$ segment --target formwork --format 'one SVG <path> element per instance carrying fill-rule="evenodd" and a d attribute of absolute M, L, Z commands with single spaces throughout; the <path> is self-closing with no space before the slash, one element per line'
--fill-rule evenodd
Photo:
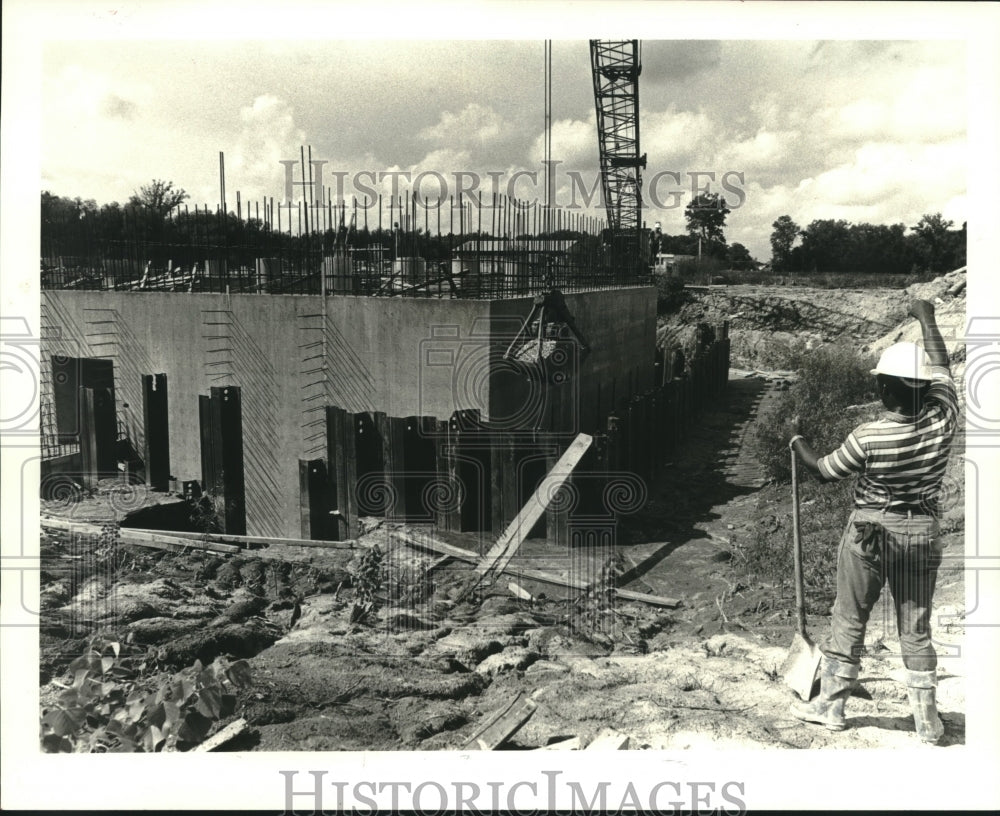
<path fill-rule="evenodd" d="M 415 519 L 492 533 L 509 520 L 552 461 L 577 433 L 604 433 L 609 416 L 655 386 L 655 290 L 639 287 L 567 293 L 566 303 L 591 348 L 586 354 L 569 342 L 561 347 L 558 371 L 539 372 L 504 359 L 504 354 L 532 306 L 531 297 L 485 300 L 332 296 L 47 290 L 42 293 L 43 355 L 43 454 L 57 472 L 81 466 L 80 431 L 70 419 L 79 408 L 82 387 L 105 394 L 104 432 L 116 454 L 93 473 L 98 479 L 117 462 L 132 460 L 151 487 L 197 483 L 200 491 L 226 495 L 224 522 L 233 531 L 276 537 L 341 538 L 350 536 L 359 514 Z M 443 499 L 453 494 L 462 494 L 458 508 Z"/>

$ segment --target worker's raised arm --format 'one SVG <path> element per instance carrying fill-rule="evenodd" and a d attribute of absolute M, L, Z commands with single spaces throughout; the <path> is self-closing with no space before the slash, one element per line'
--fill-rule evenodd
<path fill-rule="evenodd" d="M 924 344 L 924 348 L 933 366 L 943 367 L 950 370 L 947 348 L 936 323 L 934 306 L 928 301 L 919 299 L 914 301 L 909 310 L 909 314 L 916 318 L 920 322 Z"/>

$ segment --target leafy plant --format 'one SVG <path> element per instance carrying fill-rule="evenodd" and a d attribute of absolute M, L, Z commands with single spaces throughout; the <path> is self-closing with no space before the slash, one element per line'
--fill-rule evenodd
<path fill-rule="evenodd" d="M 615 611 L 615 592 L 619 578 L 627 569 L 623 554 L 617 551 L 607 558 L 602 567 L 598 579 L 591 584 L 587 590 L 576 598 L 571 609 L 570 622 L 573 630 L 592 638 L 596 635 L 613 637 L 616 630 L 614 615 Z"/>
<path fill-rule="evenodd" d="M 787 445 L 787 423 L 794 416 L 799 416 L 801 432 L 821 455 L 831 452 L 841 444 L 851 430 L 877 412 L 877 406 L 868 406 L 876 397 L 873 378 L 869 372 L 875 363 L 870 358 L 861 356 L 848 344 L 842 343 L 803 351 L 792 361 L 792 367 L 799 370 L 798 380 L 769 408 L 762 411 L 757 423 L 757 442 L 760 461 L 767 476 L 775 480 L 786 481 L 790 480 L 790 455 Z"/>
<path fill-rule="evenodd" d="M 375 610 L 378 604 L 378 594 L 382 588 L 384 581 L 383 566 L 384 556 L 377 544 L 362 555 L 358 569 L 353 581 L 354 585 L 355 600 L 350 617 L 352 623 L 362 621 Z"/>
<path fill-rule="evenodd" d="M 657 299 L 657 314 L 667 314 L 678 310 L 683 305 L 691 300 L 691 294 L 685 288 L 685 281 L 679 276 L 661 276 L 656 277 Z"/>
<path fill-rule="evenodd" d="M 814 599 L 820 608 L 835 595 L 836 562 L 839 540 L 852 505 L 851 494 L 853 487 L 849 480 L 830 484 L 806 482 L 800 486 L 800 527 L 803 555 L 803 575 L 807 599 Z M 784 502 L 779 509 L 762 497 L 751 513 L 748 533 L 733 541 L 737 557 L 732 560 L 733 569 L 754 580 L 770 583 L 780 597 L 790 588 L 793 574 L 792 523 L 790 506 Z"/>
<path fill-rule="evenodd" d="M 202 495 L 194 505 L 190 518 L 192 525 L 200 532 L 204 534 L 217 533 L 221 532 L 223 528 L 222 519 L 225 513 L 225 498 L 210 491 Z"/>
<path fill-rule="evenodd" d="M 55 705 L 41 712 L 41 745 L 45 752 L 78 752 L 89 753 L 154 752 L 184 750 L 203 741 L 216 721 L 232 714 L 235 709 L 237 691 L 251 683 L 249 664 L 242 660 L 230 664 L 220 656 L 208 668 L 198 662 L 172 675 L 163 673 L 143 679 L 151 656 L 129 655 L 124 651 L 121 643 L 98 637 L 92 639 L 87 652 L 70 663 L 71 682 L 64 685 Z"/>

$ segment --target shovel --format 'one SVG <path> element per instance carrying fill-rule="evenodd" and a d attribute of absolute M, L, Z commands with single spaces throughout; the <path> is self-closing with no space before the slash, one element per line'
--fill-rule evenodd
<path fill-rule="evenodd" d="M 796 595 L 797 629 L 782 669 L 785 682 L 804 702 L 809 700 L 822 653 L 809 638 L 806 630 L 801 542 L 800 535 L 797 458 L 794 448 L 791 452 L 793 538 L 794 574 Z"/>

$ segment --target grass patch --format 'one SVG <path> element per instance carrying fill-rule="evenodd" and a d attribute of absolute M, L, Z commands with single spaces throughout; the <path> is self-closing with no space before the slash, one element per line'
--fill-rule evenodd
<path fill-rule="evenodd" d="M 780 598 L 793 586 L 792 518 L 790 503 L 790 452 L 787 444 L 789 419 L 799 416 L 801 432 L 821 456 L 835 450 L 858 424 L 876 417 L 881 411 L 874 389 L 874 379 L 870 373 L 875 360 L 858 355 L 854 348 L 842 343 L 796 353 L 791 367 L 798 371 L 798 380 L 758 417 L 756 437 L 760 463 L 773 484 L 761 492 L 749 519 L 749 532 L 736 541 L 732 568 L 753 581 L 771 584 Z M 853 479 L 823 484 L 800 467 L 799 497 L 804 581 L 808 605 L 823 610 L 835 594 L 837 547 L 852 506 Z"/>
<path fill-rule="evenodd" d="M 845 524 L 852 508 L 852 480 L 822 485 L 811 478 L 800 483 L 800 530 L 803 554 L 803 572 L 807 606 L 823 613 L 835 595 L 837 547 Z M 731 563 L 734 570 L 751 581 L 769 584 L 777 597 L 793 597 L 793 537 L 788 485 L 772 485 L 762 492 L 749 520 L 749 531 L 734 541 L 735 556 Z"/>
<path fill-rule="evenodd" d="M 798 379 L 777 401 L 760 414 L 757 425 L 756 439 L 761 464 L 767 477 L 779 481 L 790 481 L 790 455 L 787 444 L 787 424 L 792 417 L 799 416 L 801 432 L 817 452 L 825 454 L 834 450 L 858 424 L 878 415 L 880 409 L 874 388 L 874 379 L 870 372 L 876 361 L 872 357 L 858 355 L 853 347 L 843 342 L 810 350 L 801 350 L 793 353 L 789 367 L 798 370 Z"/>

